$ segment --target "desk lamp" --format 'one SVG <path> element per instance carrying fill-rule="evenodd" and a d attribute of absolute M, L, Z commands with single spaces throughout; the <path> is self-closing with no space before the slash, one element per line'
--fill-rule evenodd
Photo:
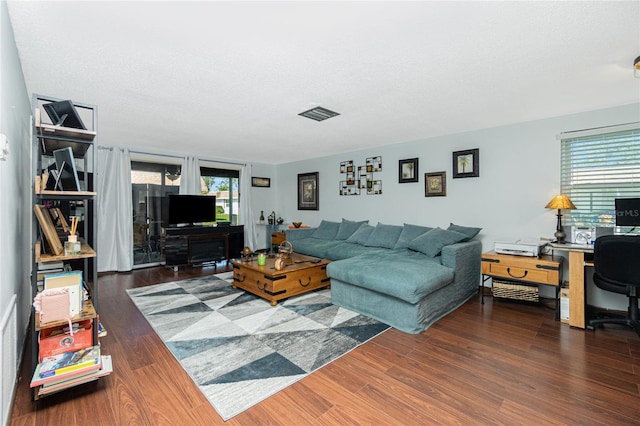
<path fill-rule="evenodd" d="M 563 229 L 561 219 L 562 215 L 561 210 L 564 209 L 576 209 L 575 205 L 572 202 L 567 195 L 562 194 L 554 197 L 545 207 L 551 209 L 557 209 L 557 228 L 554 234 L 558 243 L 562 244 L 565 243 L 566 234 Z"/>

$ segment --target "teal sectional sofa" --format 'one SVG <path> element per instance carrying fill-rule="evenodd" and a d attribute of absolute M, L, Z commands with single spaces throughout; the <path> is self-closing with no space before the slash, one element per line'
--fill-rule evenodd
<path fill-rule="evenodd" d="M 481 229 L 450 224 L 447 229 L 433 228 L 409 224 L 399 225 L 378 224 L 374 227 L 366 221 L 350 221 L 344 219 L 340 222 L 324 221 L 316 228 L 286 230 L 286 238 L 292 245 L 295 252 L 331 260 L 326 272 L 331 281 L 332 300 L 334 304 L 374 318 L 405 332 L 414 334 L 421 333 L 436 321 L 459 307 L 478 292 L 481 270 L 481 242 L 473 239 Z"/>

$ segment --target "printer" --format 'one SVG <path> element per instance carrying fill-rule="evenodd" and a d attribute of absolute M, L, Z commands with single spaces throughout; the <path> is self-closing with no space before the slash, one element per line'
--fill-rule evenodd
<path fill-rule="evenodd" d="M 542 241 L 534 239 L 519 239 L 517 240 L 513 240 L 495 241 L 494 246 L 494 250 L 496 253 L 536 257 L 540 255 L 545 243 Z"/>

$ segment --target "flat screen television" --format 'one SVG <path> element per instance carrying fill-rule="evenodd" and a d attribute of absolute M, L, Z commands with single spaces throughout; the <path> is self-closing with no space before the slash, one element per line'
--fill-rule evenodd
<path fill-rule="evenodd" d="M 61 101 L 44 104 L 42 106 L 51 120 L 53 125 L 57 126 L 61 126 L 86 130 L 86 128 L 72 101 L 66 99 L 65 101 Z"/>
<path fill-rule="evenodd" d="M 640 198 L 617 198 L 615 201 L 616 226 L 624 226 L 633 227 L 640 226 Z"/>
<path fill-rule="evenodd" d="M 58 188 L 64 191 L 80 191 L 80 185 L 71 146 L 59 149 L 53 151 L 57 172 L 57 182 Z"/>
<path fill-rule="evenodd" d="M 185 195 L 171 194 L 167 196 L 167 211 L 166 220 L 167 226 L 191 226 L 207 222 L 214 222 L 216 219 L 216 197 L 207 195 Z"/>

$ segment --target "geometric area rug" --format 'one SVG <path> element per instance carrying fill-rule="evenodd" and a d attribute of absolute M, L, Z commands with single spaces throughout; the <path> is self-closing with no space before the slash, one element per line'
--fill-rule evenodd
<path fill-rule="evenodd" d="M 232 272 L 154 285 L 126 290 L 129 296 L 165 344 L 224 420 L 229 419 L 317 370 L 386 330 L 389 326 L 359 314 L 332 304 L 330 289 L 319 290 L 281 301 L 273 308 L 268 301 L 231 286 Z"/>

